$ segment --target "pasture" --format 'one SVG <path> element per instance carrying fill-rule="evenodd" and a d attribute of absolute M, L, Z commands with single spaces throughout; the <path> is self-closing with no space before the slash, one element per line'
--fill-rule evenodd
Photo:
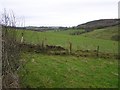
<path fill-rule="evenodd" d="M 21 87 L 34 88 L 117 88 L 118 86 L 118 60 L 113 58 L 106 59 L 102 58 L 88 57 L 78 57 L 71 55 L 51 55 L 43 53 L 27 52 L 21 52 L 21 67 L 18 73 L 20 77 L 20 79 Z M 97 46 L 101 47 L 100 48 L 100 52 L 104 52 L 113 53 L 113 54 L 118 53 L 118 43 L 119 42 L 108 39 L 98 38 L 92 36 L 94 35 L 87 33 L 80 35 L 70 35 L 70 33 L 74 32 L 79 30 L 69 29 L 71 30 L 60 31 L 50 30 L 52 31 L 41 32 L 26 30 L 18 30 L 17 33 L 17 40 L 20 41 L 21 37 L 21 33 L 23 33 L 24 39 L 24 43 L 33 44 L 38 44 L 42 45 L 43 40 L 46 45 L 50 45 L 61 46 L 65 48 L 65 49 L 69 49 L 69 44 L 71 41 L 72 45 L 72 50 L 73 52 L 77 50 L 96 50 Z M 89 32 L 92 33 L 97 32 L 95 31 L 93 32 Z M 105 32 L 102 29 L 101 33 L 102 31 Z M 87 36 L 85 35 L 90 34 Z M 99 32 L 101 32 L 100 31 L 96 31 Z M 83 31 L 82 29 L 81 32 Z M 102 33 L 101 36 L 103 35 Z"/>
<path fill-rule="evenodd" d="M 118 26 L 110 26 L 112 27 L 107 27 L 102 29 L 98 29 L 92 32 L 86 33 L 81 35 L 84 36 L 92 38 L 95 38 L 108 40 L 112 40 L 112 37 L 116 35 L 118 35 Z"/>
<path fill-rule="evenodd" d="M 59 32 L 55 31 L 41 32 L 34 31 L 24 30 L 19 30 L 18 33 L 18 38 L 19 42 L 21 38 L 21 33 L 24 33 L 24 41 L 25 43 L 36 44 L 41 44 L 44 40 L 45 44 L 50 45 L 58 45 L 63 47 L 67 49 L 69 48 L 69 42 L 73 43 L 72 44 L 72 47 L 73 51 L 76 50 L 96 50 L 96 49 L 99 45 L 100 49 L 101 52 L 118 53 L 118 42 L 116 41 L 102 39 L 94 38 L 86 37 L 82 35 L 70 35 L 67 33 L 72 32 L 71 30 L 65 31 L 57 31 Z"/>
<path fill-rule="evenodd" d="M 69 56 L 61 56 L 40 54 L 32 53 L 23 53 L 21 57 L 21 62 L 25 63 L 24 64 L 24 68 L 21 68 L 20 72 L 19 73 L 22 87 L 35 88 L 117 88 L 118 86 L 118 62 L 119 61 L 110 59 L 92 58 L 79 57 Z"/>

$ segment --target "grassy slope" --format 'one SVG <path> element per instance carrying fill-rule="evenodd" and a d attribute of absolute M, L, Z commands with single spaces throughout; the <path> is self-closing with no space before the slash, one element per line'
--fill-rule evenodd
<path fill-rule="evenodd" d="M 22 68 L 21 67 L 20 76 L 21 78 L 24 73 L 26 74 L 26 76 L 21 79 L 22 86 L 24 87 L 28 86 L 29 87 L 81 87 L 79 88 L 86 87 L 102 87 L 100 88 L 107 87 L 117 87 L 118 79 L 118 65 L 117 60 L 113 60 L 94 58 L 85 58 L 79 57 L 79 58 L 71 56 L 51 56 L 39 54 L 29 53 L 24 53 L 21 60 L 25 61 L 24 62 L 28 61 L 28 62 L 25 66 L 25 70 L 26 68 L 28 72 L 27 75 Z M 98 39 L 94 38 L 85 37 L 80 35 L 76 36 L 69 35 L 70 32 L 74 32 L 71 30 L 67 30 L 69 31 L 62 31 L 56 32 L 52 31 L 48 32 L 40 32 L 28 31 L 24 31 L 24 40 L 25 38 L 26 43 L 41 43 L 42 40 L 46 38 L 46 42 L 47 44 L 60 45 L 66 48 L 68 47 L 68 41 L 71 41 L 74 49 L 95 49 L 99 44 L 101 52 L 102 51 L 105 51 L 114 53 L 115 51 L 117 54 L 118 50 L 118 42 L 109 40 Z M 23 32 L 23 31 L 19 31 L 18 33 L 19 40 L 21 36 L 21 32 Z"/>
<path fill-rule="evenodd" d="M 118 26 L 114 26 L 106 28 L 102 29 L 100 29 L 87 33 L 81 35 L 84 36 L 92 38 L 99 38 L 104 39 L 111 40 L 112 36 L 117 35 L 118 35 Z"/>
<path fill-rule="evenodd" d="M 22 84 L 22 87 L 27 87 L 25 86 L 32 87 L 43 87 L 50 88 L 48 87 L 57 88 L 66 87 L 77 88 L 75 87 L 84 88 L 90 87 L 109 88 L 113 88 L 117 87 L 118 81 L 118 64 L 117 60 L 112 60 L 93 58 L 81 58 L 83 57 L 78 58 L 73 56 L 51 56 L 40 54 L 28 53 L 24 53 L 21 60 L 25 61 L 24 62 L 28 61 L 29 62 L 25 65 L 25 69 L 29 71 L 28 72 L 27 75 L 22 68 L 20 74 L 21 78 L 24 73 L 26 76 L 24 78 L 20 79 Z"/>
<path fill-rule="evenodd" d="M 66 35 L 67 34 L 68 35 L 75 32 L 83 32 L 85 30 L 83 29 L 67 29 L 69 30 L 57 31 L 54 33 L 65 34 Z"/>
<path fill-rule="evenodd" d="M 74 50 L 79 49 L 94 49 L 94 51 L 99 44 L 100 47 L 100 51 L 104 52 L 108 52 L 117 53 L 118 51 L 118 42 L 114 41 L 108 40 L 99 39 L 86 37 L 79 35 L 71 35 L 67 34 L 67 33 L 72 31 L 65 31 L 53 32 L 55 31 L 47 32 L 42 32 L 28 31 L 24 31 L 24 37 L 24 38 L 27 44 L 28 43 L 40 44 L 42 40 L 44 40 L 46 37 L 46 41 L 44 41 L 48 44 L 55 45 L 60 45 L 66 48 L 68 48 L 69 44 L 68 45 L 69 41 L 72 42 L 73 48 Z M 21 36 L 21 34 L 20 33 L 23 32 L 22 30 L 20 31 L 19 31 L 19 40 Z"/>

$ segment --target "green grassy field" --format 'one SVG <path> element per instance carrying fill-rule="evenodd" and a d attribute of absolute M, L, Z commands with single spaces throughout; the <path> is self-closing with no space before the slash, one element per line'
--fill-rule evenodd
<path fill-rule="evenodd" d="M 74 33 L 74 32 L 84 32 L 85 31 L 84 29 L 67 29 L 67 30 L 62 30 L 60 31 L 58 30 L 58 31 L 54 31 L 55 33 L 58 33 L 58 34 L 65 34 L 66 35 L 67 34 L 67 35 L 70 35 L 71 33 Z M 53 32 L 53 31 L 52 32 Z"/>
<path fill-rule="evenodd" d="M 93 58 L 91 57 L 77 57 L 69 55 L 60 56 L 58 55 L 51 55 L 43 54 L 39 53 L 39 54 L 32 52 L 22 52 L 21 57 L 21 61 L 24 65 L 24 68 L 21 67 L 19 73 L 18 71 L 20 78 L 22 87 L 30 87 L 34 88 L 38 87 L 49 88 L 78 88 L 76 87 L 83 88 L 117 88 L 118 86 L 118 60 L 114 59 Z M 26 30 L 21 30 L 17 31 L 17 38 L 20 42 L 22 31 L 24 34 L 24 39 L 25 43 L 37 44 L 41 44 L 44 39 L 45 44 L 54 45 L 58 45 L 62 46 L 67 49 L 70 41 L 72 44 L 72 49 L 74 50 L 78 50 L 82 49 L 86 50 L 87 49 L 91 50 L 95 50 L 97 46 L 100 46 L 100 52 L 118 53 L 118 42 L 110 39 L 112 32 L 117 32 L 112 29 L 112 27 L 109 34 L 105 31 L 109 29 L 108 28 L 104 29 L 98 31 L 96 30 L 92 32 L 81 35 L 70 35 L 70 33 L 74 32 L 79 30 L 72 30 L 72 29 L 64 31 L 53 31 L 55 30 L 45 32 L 41 32 Z M 109 36 L 105 36 L 103 35 L 108 35 Z"/>
<path fill-rule="evenodd" d="M 100 51 L 103 52 L 118 53 L 118 42 L 116 41 L 108 40 L 93 38 L 86 37 L 81 35 L 69 35 L 68 33 L 73 31 L 67 30 L 69 31 L 57 31 L 59 32 L 54 31 L 44 32 L 39 32 L 26 30 L 22 31 L 24 30 L 19 30 L 18 33 L 19 41 L 21 37 L 21 33 L 23 32 L 24 34 L 24 39 L 26 43 L 37 44 L 41 44 L 42 40 L 44 40 L 46 44 L 53 45 L 59 45 L 67 49 L 69 48 L 69 42 L 73 43 L 72 44 L 72 49 L 75 50 L 86 49 L 84 50 L 88 49 L 91 50 L 95 50 L 97 47 L 98 46 L 100 47 Z"/>
<path fill-rule="evenodd" d="M 112 37 L 116 35 L 118 35 L 118 26 L 113 26 L 109 27 L 101 29 L 100 29 L 87 33 L 81 35 L 84 36 L 92 38 L 97 38 L 109 40 L 112 40 Z"/>
<path fill-rule="evenodd" d="M 23 87 L 42 88 L 117 88 L 118 86 L 118 61 L 116 60 L 107 59 L 95 58 L 86 58 L 70 56 L 58 56 L 50 55 L 52 56 L 42 54 L 28 53 L 23 53 L 21 56 L 21 61 L 25 63 L 26 62 L 27 62 L 24 67 L 24 70 L 22 67 L 21 70 L 19 72 L 21 82 L 21 86 Z M 27 73 L 24 71 L 27 70 Z"/>

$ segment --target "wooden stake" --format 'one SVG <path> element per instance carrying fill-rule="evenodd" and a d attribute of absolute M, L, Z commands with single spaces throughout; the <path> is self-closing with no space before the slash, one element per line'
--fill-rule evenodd
<path fill-rule="evenodd" d="M 99 45 L 97 48 L 97 58 L 99 55 Z"/>

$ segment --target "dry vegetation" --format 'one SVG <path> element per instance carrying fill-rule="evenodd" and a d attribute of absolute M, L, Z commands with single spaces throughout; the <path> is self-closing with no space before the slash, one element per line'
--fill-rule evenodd
<path fill-rule="evenodd" d="M 2 13 L 2 17 L 1 24 L 3 25 L 2 28 L 2 40 L 3 38 L 2 46 L 3 50 L 2 48 L 2 87 L 3 89 L 8 88 L 19 88 L 19 81 L 17 73 L 18 67 L 19 69 L 19 63 L 20 65 L 19 60 L 20 48 L 19 48 L 17 43 L 16 40 L 16 30 L 11 30 L 13 29 L 8 27 L 12 26 L 10 27 L 15 27 L 16 23 L 16 20 L 13 12 L 9 13 L 8 14 L 6 10 L 5 9 L 3 15 Z"/>

